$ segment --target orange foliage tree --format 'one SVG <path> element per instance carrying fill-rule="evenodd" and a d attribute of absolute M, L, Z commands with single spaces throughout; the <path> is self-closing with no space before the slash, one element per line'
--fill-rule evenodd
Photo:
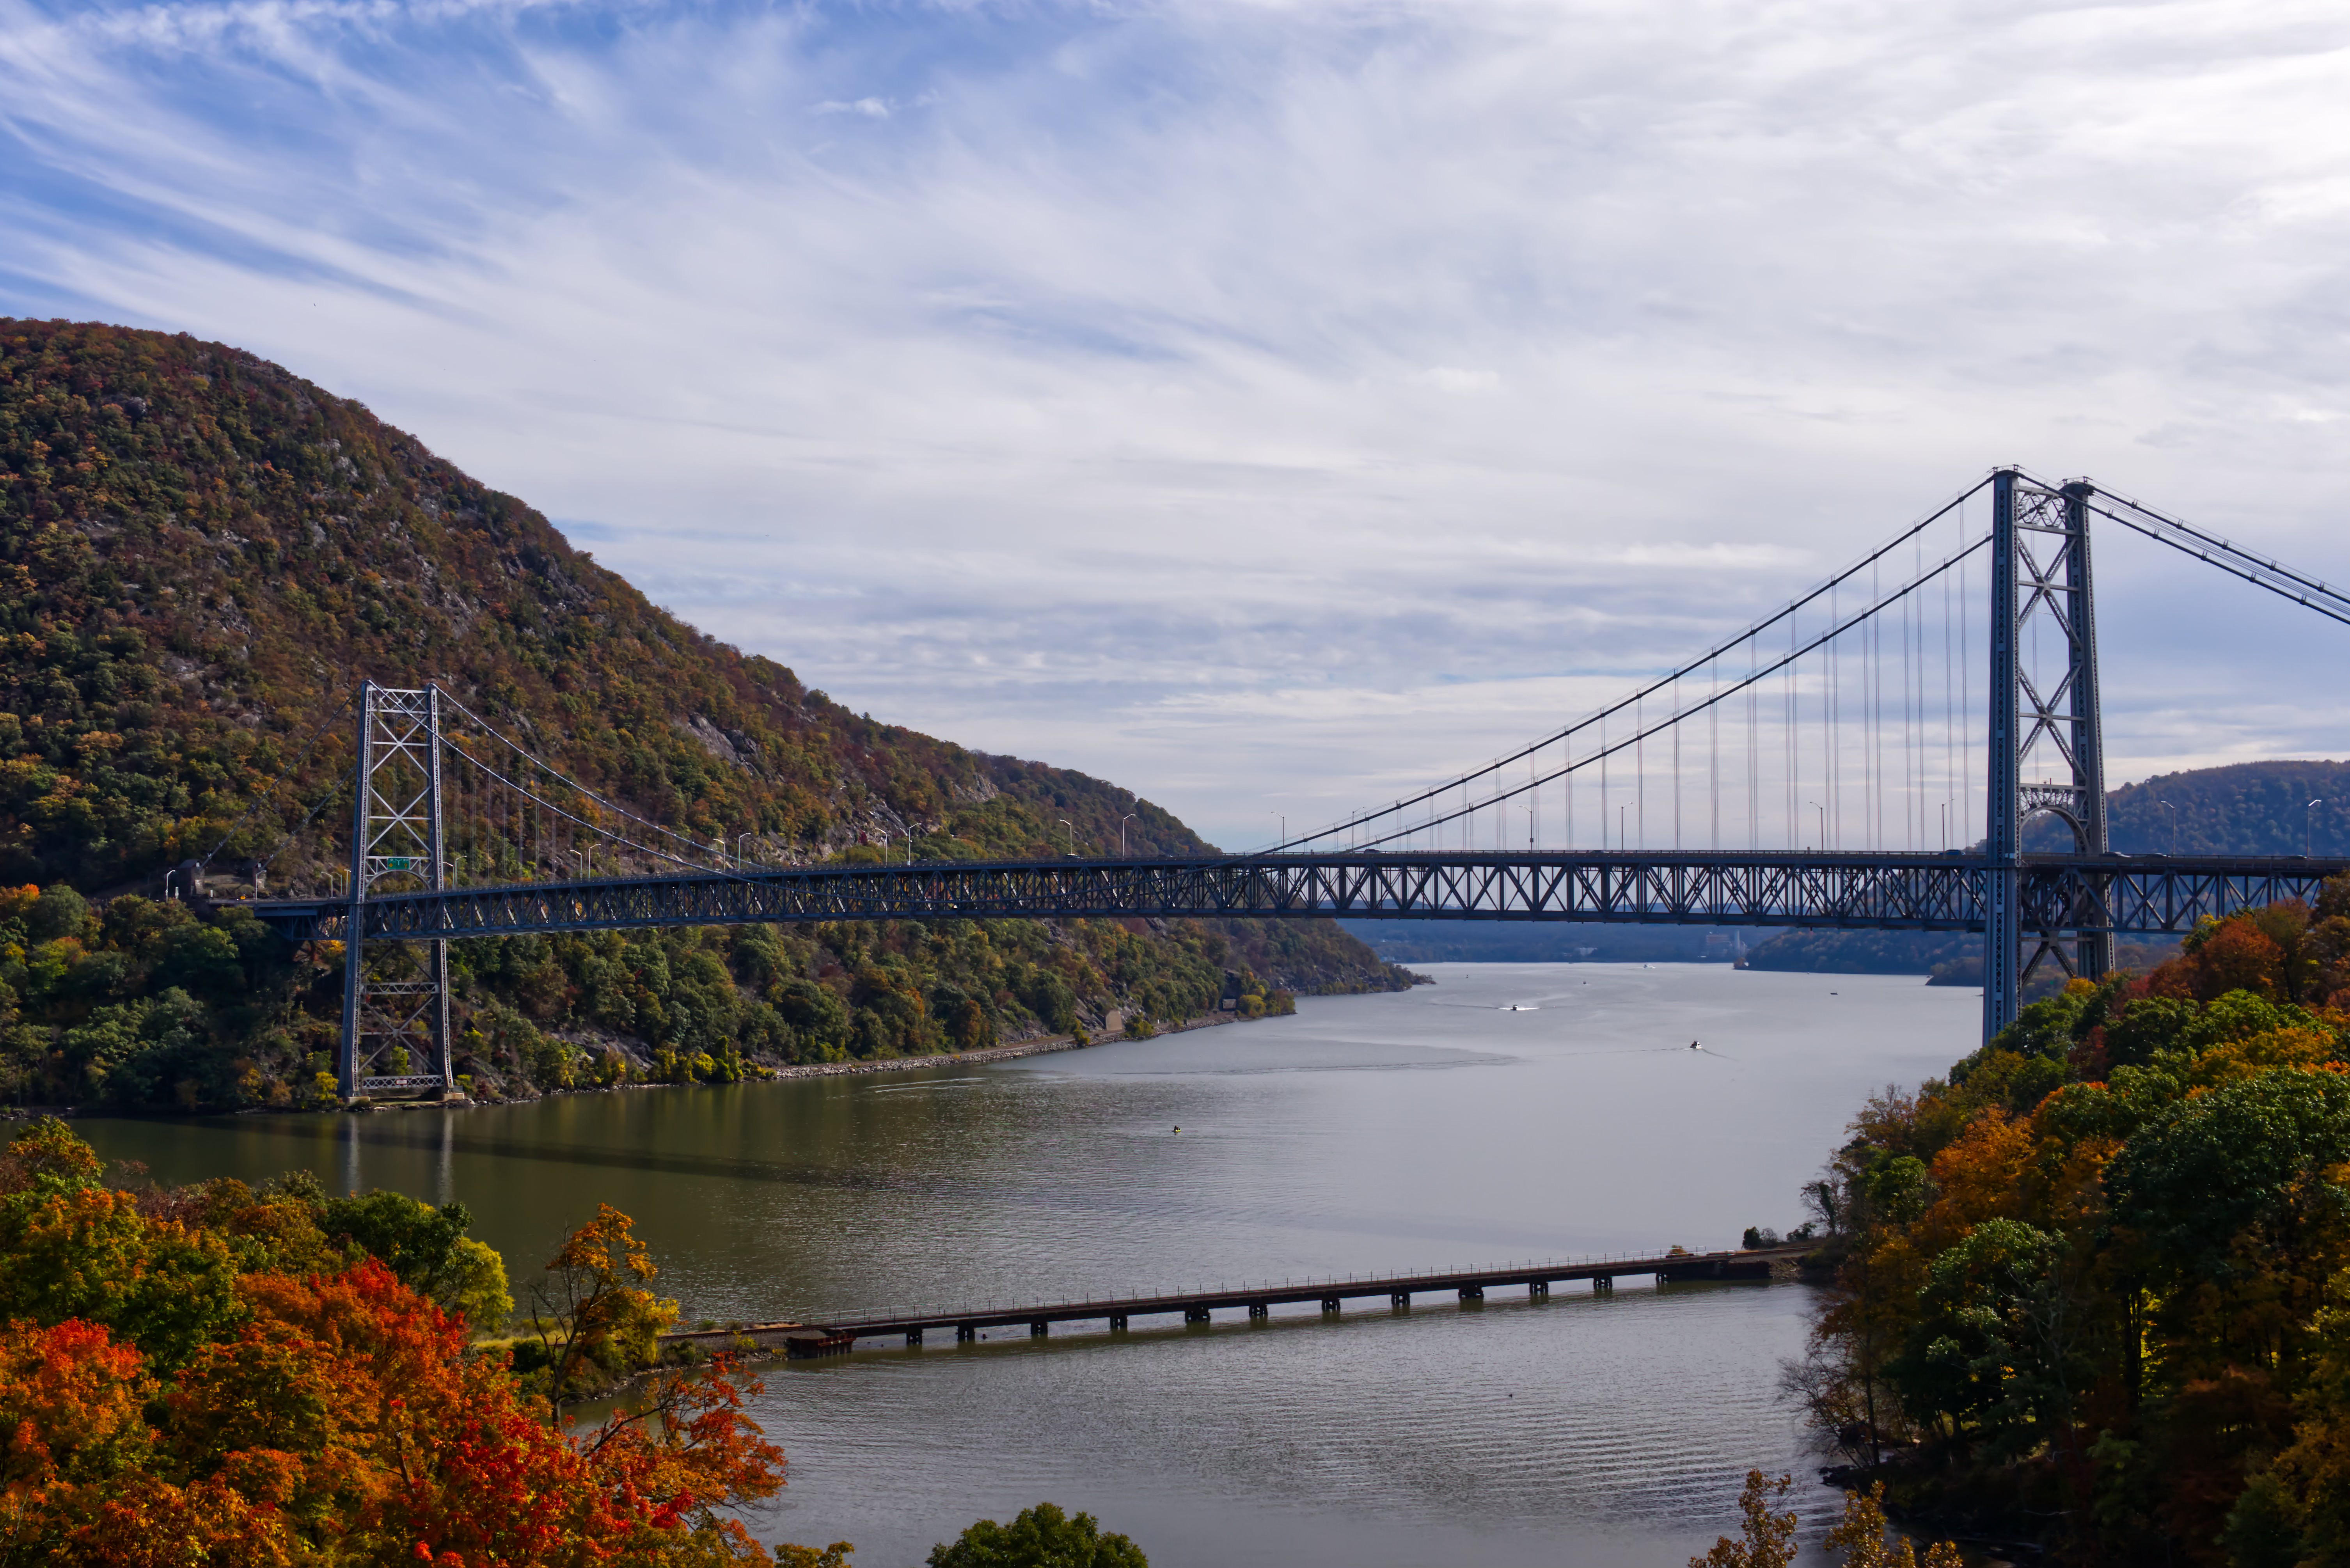
<path fill-rule="evenodd" d="M 377 1257 L 320 1251 L 316 1231 L 253 1221 L 254 1211 L 296 1207 L 236 1189 L 224 1203 L 203 1189 L 140 1200 L 99 1185 L 95 1157 L 59 1123 L 40 1122 L 17 1137 L 0 1170 L 0 1279 L 8 1314 L 0 1328 L 0 1563 L 397 1563 L 453 1568 L 516 1568 L 538 1564 L 766 1563 L 770 1556 L 726 1511 L 772 1495 L 783 1483 L 784 1456 L 744 1412 L 745 1384 L 730 1360 L 659 1374 L 647 1395 L 592 1431 L 576 1435 L 541 1417 L 503 1354 L 473 1350 L 465 1320 L 417 1293 Z M 565 1251 L 632 1257 L 627 1218 L 606 1208 Z"/>

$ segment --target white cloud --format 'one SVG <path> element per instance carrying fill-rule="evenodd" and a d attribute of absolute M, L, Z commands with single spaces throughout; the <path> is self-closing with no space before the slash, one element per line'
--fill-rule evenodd
<path fill-rule="evenodd" d="M 2321 4 L 2040 7 L 1986 4 L 1152 5 L 671 11 L 638 6 L 297 5 L 44 10 L 0 0 L 0 119 L 20 140 L 0 162 L 0 307 L 130 319 L 237 341 L 366 402 L 492 483 L 598 528 L 598 556 L 710 629 L 780 658 L 852 704 L 992 749 L 1039 754 L 1135 785 L 1230 843 L 1257 837 L 1268 798 L 1341 802 L 1503 749 L 1578 701 L 1690 651 L 2004 460 L 2098 478 L 2331 576 L 2347 575 L 2337 519 L 2350 469 L 2340 443 L 2350 16 Z M 2177 690 L 2233 690 L 2339 648 L 2117 541 L 2101 561 L 2113 751 L 2127 763 L 2324 745 L 2291 706 L 2181 713 Z"/>

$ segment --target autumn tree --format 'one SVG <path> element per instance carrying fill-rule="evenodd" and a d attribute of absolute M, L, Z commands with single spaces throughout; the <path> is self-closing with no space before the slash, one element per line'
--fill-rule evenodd
<path fill-rule="evenodd" d="M 540 1347 L 550 1419 L 559 1423 L 565 1405 L 593 1386 L 653 1362 L 659 1334 L 677 1321 L 677 1303 L 657 1299 L 642 1286 L 659 1273 L 644 1244 L 633 1237 L 631 1219 L 608 1204 L 599 1204 L 597 1217 L 576 1231 L 546 1267 L 547 1279 L 532 1289 L 536 1310 L 531 1322 Z"/>
<path fill-rule="evenodd" d="M 1794 1481 L 1786 1473 L 1773 1480 L 1757 1469 L 1748 1472 L 1739 1501 L 1742 1524 L 1739 1537 L 1721 1537 L 1706 1553 L 1690 1559 L 1690 1568 L 1788 1568 L 1795 1560 L 1799 1518 L 1794 1512 L 1775 1513 L 1771 1511 L 1774 1501 L 1783 1502 Z"/>
<path fill-rule="evenodd" d="M 744 1409 L 760 1389 L 728 1358 L 658 1377 L 643 1397 L 584 1434 L 548 1422 L 501 1353 L 477 1351 L 467 1321 L 419 1291 L 462 1254 L 463 1213 L 369 1195 L 329 1235 L 316 1182 L 295 1179 L 254 1189 L 231 1179 L 136 1195 L 101 1187 L 96 1158 L 62 1123 L 38 1121 L 16 1135 L 0 1165 L 0 1563 L 172 1568 L 209 1562 L 281 1565 L 345 1563 L 564 1568 L 596 1563 L 704 1565 L 769 1561 L 733 1512 L 783 1485 L 784 1458 Z M 637 1284 L 653 1272 L 625 1217 L 605 1209 L 557 1262 L 583 1278 L 573 1339 L 586 1354 L 646 1358 L 668 1303 L 652 1303 Z M 390 1251 L 418 1283 L 367 1247 Z"/>
<path fill-rule="evenodd" d="M 1843 1568 L 1920 1568 L 1911 1542 L 1906 1538 L 1889 1538 L 1889 1527 L 1883 1507 L 1885 1484 L 1878 1480 L 1866 1492 L 1846 1490 L 1843 1519 L 1828 1533 L 1824 1543 L 1830 1551 L 1842 1552 Z M 1922 1568 L 1961 1568 L 1962 1560 L 1955 1542 L 1945 1541 L 1929 1546 Z"/>

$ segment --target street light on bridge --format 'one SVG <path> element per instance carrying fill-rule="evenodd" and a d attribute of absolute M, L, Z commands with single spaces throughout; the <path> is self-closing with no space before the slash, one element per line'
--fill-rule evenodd
<path fill-rule="evenodd" d="M 2304 858 L 2313 854 L 2314 831 L 2314 809 L 2316 805 L 2324 804 L 2324 796 L 2308 802 L 2305 806 L 2305 821 Z"/>
<path fill-rule="evenodd" d="M 1806 802 L 1819 813 L 1819 842 L 1816 847 L 1823 851 L 1826 850 L 1825 823 L 1825 808 L 1818 802 Z"/>

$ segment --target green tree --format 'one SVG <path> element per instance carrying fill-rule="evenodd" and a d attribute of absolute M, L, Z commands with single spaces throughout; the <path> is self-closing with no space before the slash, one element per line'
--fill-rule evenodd
<path fill-rule="evenodd" d="M 2050 1331 L 2063 1320 L 2056 1268 L 2063 1245 L 2059 1239 L 2019 1220 L 1993 1218 L 1932 1260 L 1907 1346 L 1887 1370 L 1912 1413 L 1947 1417 L 1955 1429 L 1984 1435 L 1999 1451 L 2021 1455 L 2034 1450 L 2041 1434 L 2061 1422 L 2078 1371 L 2064 1363 L 2074 1347 Z"/>
<path fill-rule="evenodd" d="M 1082 1512 L 1069 1516 L 1055 1504 L 1045 1502 L 1021 1511 L 1009 1525 L 984 1519 L 968 1527 L 954 1542 L 936 1545 L 926 1561 L 930 1568 L 1147 1568 L 1147 1557 L 1126 1535 L 1101 1532 L 1094 1517 Z"/>
<path fill-rule="evenodd" d="M 2334 1074 L 2282 1071 L 2239 1080 L 2168 1107 L 2130 1138 L 2106 1174 L 2115 1219 L 2143 1235 L 2157 1260 L 2175 1275 L 2225 1279 L 2240 1272 L 2251 1256 L 2293 1263 L 2314 1244 L 2319 1229 L 2342 1219 L 2350 1197 L 2332 1171 L 2350 1158 L 2350 1082 Z"/>

